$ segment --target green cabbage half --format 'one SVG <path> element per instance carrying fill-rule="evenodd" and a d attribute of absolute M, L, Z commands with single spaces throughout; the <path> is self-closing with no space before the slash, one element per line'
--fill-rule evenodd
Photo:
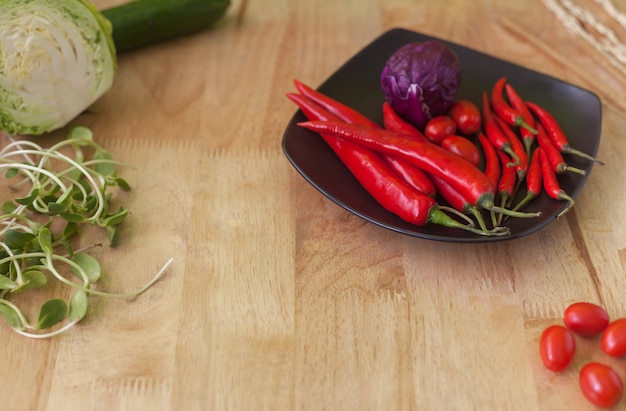
<path fill-rule="evenodd" d="M 116 69 L 116 55 L 110 22 L 100 14 L 94 6 L 86 0 L 0 0 L 0 129 L 12 134 L 37 135 L 62 127 L 87 108 L 111 87 Z"/>

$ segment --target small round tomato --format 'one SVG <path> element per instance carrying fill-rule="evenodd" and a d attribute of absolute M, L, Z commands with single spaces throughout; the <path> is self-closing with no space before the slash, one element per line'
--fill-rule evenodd
<path fill-rule="evenodd" d="M 456 135 L 449 135 L 441 141 L 441 147 L 458 155 L 465 159 L 476 166 L 480 165 L 481 155 L 477 146 L 468 139 L 464 137 Z"/>
<path fill-rule="evenodd" d="M 570 330 L 579 335 L 587 337 L 598 335 L 606 328 L 609 323 L 609 315 L 603 308 L 595 304 L 587 302 L 576 302 L 567 307 L 564 313 L 564 323 Z"/>
<path fill-rule="evenodd" d="M 626 356 L 626 318 L 620 318 L 610 323 L 604 330 L 601 340 L 601 347 L 604 352 L 613 357 L 619 357 Z"/>
<path fill-rule="evenodd" d="M 470 135 L 479 131 L 481 127 L 481 115 L 480 111 L 476 105 L 470 101 L 464 100 L 457 100 L 452 104 L 450 111 L 450 116 L 454 121 L 459 132 L 464 135 Z"/>
<path fill-rule="evenodd" d="M 595 405 L 608 408 L 617 404 L 620 400 L 624 392 L 623 384 L 621 379 L 614 369 L 604 364 L 595 362 L 590 362 L 583 366 L 579 374 L 579 385 L 583 394 L 589 401 Z"/>
<path fill-rule="evenodd" d="M 436 144 L 440 144 L 443 139 L 448 136 L 456 133 L 456 125 L 453 119 L 445 115 L 440 115 L 442 116 L 437 116 L 428 121 L 426 125 L 424 130 L 424 134 L 428 139 Z"/>
<path fill-rule="evenodd" d="M 559 372 L 566 369 L 574 357 L 576 347 L 573 334 L 566 327 L 559 325 L 553 325 L 546 328 L 541 335 L 539 343 L 539 349 L 541 358 L 545 367 L 552 371 Z"/>

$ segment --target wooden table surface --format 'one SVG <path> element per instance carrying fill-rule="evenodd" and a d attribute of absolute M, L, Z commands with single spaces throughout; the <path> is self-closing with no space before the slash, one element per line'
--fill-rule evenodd
<path fill-rule="evenodd" d="M 121 55 L 113 89 L 72 123 L 88 126 L 114 157 L 135 166 L 121 173 L 134 188 L 123 198 L 131 213 L 123 228 L 119 247 L 94 249 L 104 268 L 101 288 L 116 291 L 134 289 L 149 279 L 172 256 L 174 261 L 163 278 L 144 294 L 131 300 L 94 297 L 87 317 L 68 333 L 48 340 L 30 340 L 0 324 L 0 391 L 4 408 L 18 410 L 593 410 L 578 389 L 578 371 L 589 359 L 610 363 L 626 378 L 625 362 L 599 353 L 598 339 L 577 339 L 579 352 L 569 370 L 557 375 L 544 369 L 537 353 L 538 339 L 545 326 L 562 322 L 563 309 L 575 300 L 601 303 L 613 317 L 626 316 L 626 212 L 626 146 L 621 132 L 626 128 L 626 77 L 606 56 L 563 25 L 541 0 L 410 1 L 406 0 L 250 0 L 244 9 L 242 0 L 234 0 L 224 20 L 215 28 L 181 39 Z M 366 222 L 331 203 L 297 173 L 283 155 L 280 139 L 296 109 L 284 94 L 292 90 L 295 77 L 316 88 L 354 54 L 389 29 L 398 27 L 436 36 L 564 80 L 597 93 L 602 100 L 603 120 L 599 156 L 607 165 L 595 167 L 572 212 L 534 234 L 516 240 L 489 244 L 463 244 L 435 242 L 398 234 Z M 591 1 L 575 0 L 584 4 L 626 42 L 626 31 Z M 125 0 L 97 0 L 99 9 Z M 614 5 L 626 13 L 626 1 Z M 41 140 L 61 137 L 63 130 Z"/>

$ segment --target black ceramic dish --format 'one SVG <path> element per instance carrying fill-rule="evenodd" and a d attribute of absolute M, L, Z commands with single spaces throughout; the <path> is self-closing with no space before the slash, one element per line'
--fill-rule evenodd
<path fill-rule="evenodd" d="M 543 194 L 527 205 L 523 211 L 542 211 L 542 216 L 533 218 L 511 218 L 506 223 L 512 234 L 508 236 L 498 237 L 481 236 L 459 229 L 453 229 L 435 225 L 416 226 L 402 220 L 379 205 L 360 185 L 325 142 L 317 134 L 297 126 L 298 122 L 307 120 L 299 110 L 287 126 L 283 139 L 282 147 L 287 158 L 300 174 L 319 191 L 336 204 L 368 221 L 391 230 L 408 235 L 433 240 L 455 242 L 490 242 L 516 239 L 532 233 L 551 223 L 566 206 L 567 202 L 554 200 Z M 595 94 L 557 79 L 450 42 L 443 41 L 457 54 L 463 68 L 461 86 L 457 98 L 471 100 L 480 107 L 482 92 L 489 91 L 499 78 L 504 76 L 526 100 L 540 104 L 554 115 L 567 135 L 572 147 L 596 157 L 599 145 L 601 130 L 601 102 Z M 386 61 L 395 50 L 409 42 L 437 39 L 426 35 L 402 29 L 393 29 L 383 34 L 348 61 L 319 87 L 319 91 L 354 108 L 382 125 L 382 104 L 384 100 L 380 88 L 379 78 Z M 591 162 L 566 154 L 565 159 L 569 165 L 586 170 L 586 176 L 569 173 L 559 176 L 560 183 L 565 192 L 574 198 L 579 194 L 592 168 Z M 519 194 L 520 198 L 526 193 L 524 188 Z"/>

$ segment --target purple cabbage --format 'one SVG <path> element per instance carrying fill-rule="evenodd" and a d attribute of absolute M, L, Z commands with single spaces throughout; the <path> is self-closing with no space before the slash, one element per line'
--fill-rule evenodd
<path fill-rule="evenodd" d="M 462 70 L 456 54 L 448 47 L 440 41 L 411 42 L 400 48 L 390 56 L 381 74 L 381 87 L 385 98 L 393 109 L 403 118 L 422 130 L 428 121 L 433 117 L 447 113 L 456 98 L 461 79 Z"/>

